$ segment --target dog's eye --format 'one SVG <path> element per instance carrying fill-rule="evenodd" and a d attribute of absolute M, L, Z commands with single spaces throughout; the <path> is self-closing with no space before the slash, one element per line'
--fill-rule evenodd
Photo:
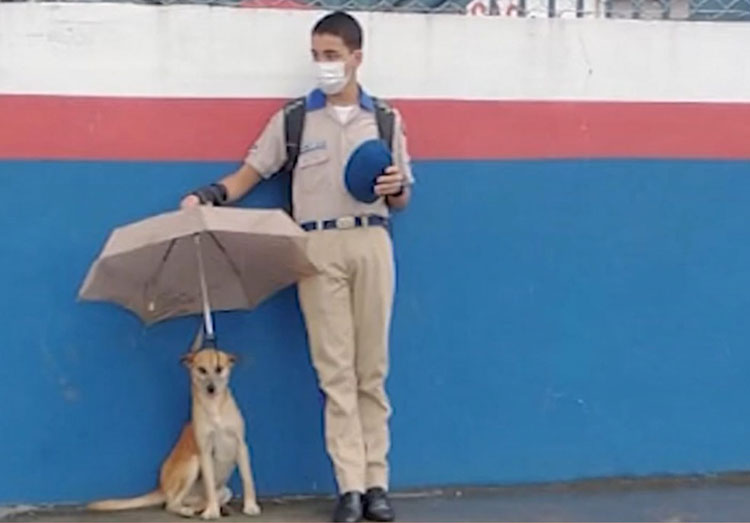
<path fill-rule="evenodd" d="M 222 372 L 223 368 L 221 366 L 217 366 L 216 369 L 216 373 L 219 374 Z"/>
<path fill-rule="evenodd" d="M 198 370 L 201 374 L 207 374 L 207 370 L 203 367 L 199 367 Z"/>

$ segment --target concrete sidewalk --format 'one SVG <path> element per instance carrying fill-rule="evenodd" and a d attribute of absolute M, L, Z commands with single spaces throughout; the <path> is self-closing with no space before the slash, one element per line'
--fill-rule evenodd
<path fill-rule="evenodd" d="M 750 481 L 743 475 L 738 478 L 691 478 L 643 480 L 613 480 L 531 486 L 476 489 L 445 489 L 423 492 L 394 494 L 394 503 L 400 521 L 447 522 L 514 521 L 571 521 L 622 522 L 659 521 L 670 522 L 693 521 L 750 521 Z M 48 522 L 79 522 L 112 521 L 151 522 L 186 521 L 161 510 L 142 510 L 117 513 L 91 513 L 72 508 L 56 508 L 0 517 L 1 521 Z M 236 510 L 222 521 L 328 522 L 334 500 L 317 498 L 299 499 L 262 499 L 263 516 L 248 519 Z"/>

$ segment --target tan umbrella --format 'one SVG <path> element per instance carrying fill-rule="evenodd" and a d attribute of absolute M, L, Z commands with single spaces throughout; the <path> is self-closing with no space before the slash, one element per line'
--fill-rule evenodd
<path fill-rule="evenodd" d="M 79 292 L 79 299 L 115 302 L 134 312 L 148 325 L 174 317 L 203 313 L 207 341 L 213 340 L 214 334 L 211 310 L 251 309 L 279 290 L 317 271 L 306 256 L 306 233 L 281 210 L 264 210 L 203 206 L 197 206 L 156 216 L 115 229 L 111 234 L 103 250 L 91 267 Z"/>

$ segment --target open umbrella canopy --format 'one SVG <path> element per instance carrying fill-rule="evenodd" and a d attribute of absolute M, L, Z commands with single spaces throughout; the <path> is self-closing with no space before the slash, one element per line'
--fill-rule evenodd
<path fill-rule="evenodd" d="M 115 302 L 132 311 L 148 325 L 167 319 L 199 313 L 209 314 L 209 307 L 214 310 L 251 309 L 281 289 L 317 271 L 306 255 L 306 234 L 284 211 L 202 206 L 198 206 L 155 216 L 114 230 L 101 253 L 91 266 L 79 293 L 80 299 Z"/>

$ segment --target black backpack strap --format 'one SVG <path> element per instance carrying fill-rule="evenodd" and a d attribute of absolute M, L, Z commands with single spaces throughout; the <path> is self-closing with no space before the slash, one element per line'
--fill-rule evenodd
<path fill-rule="evenodd" d="M 286 151 L 286 161 L 282 167 L 281 172 L 288 173 L 289 177 L 288 213 L 293 216 L 293 202 L 292 198 L 293 174 L 295 168 L 299 157 L 306 112 L 306 97 L 301 97 L 289 101 L 284 107 L 284 127 Z"/>
<path fill-rule="evenodd" d="M 293 172 L 299 156 L 300 149 L 305 120 L 306 106 L 306 98 L 302 97 L 289 101 L 284 107 L 284 119 L 285 139 L 287 159 L 282 169 L 283 172 Z"/>
<path fill-rule="evenodd" d="M 392 108 L 384 101 L 377 98 L 373 98 L 375 109 L 375 114 L 380 138 L 385 141 L 391 151 L 394 149 L 395 119 L 395 114 Z"/>

